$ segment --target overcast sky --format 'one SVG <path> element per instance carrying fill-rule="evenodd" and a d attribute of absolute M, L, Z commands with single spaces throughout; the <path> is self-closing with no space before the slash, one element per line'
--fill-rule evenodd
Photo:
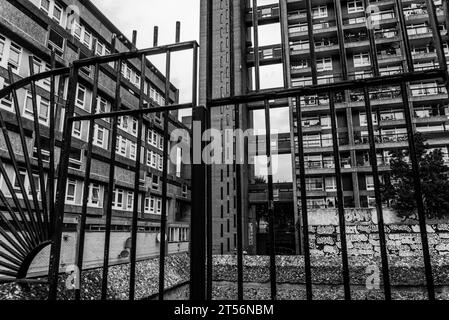
<path fill-rule="evenodd" d="M 159 26 L 159 45 L 170 44 L 175 42 L 176 21 L 181 21 L 181 41 L 197 40 L 199 43 L 199 14 L 200 10 L 199 6 L 200 0 L 97 0 L 91 0 L 125 35 L 129 39 L 131 39 L 133 30 L 137 30 L 138 34 L 137 39 L 137 47 L 141 49 L 153 46 L 153 30 L 154 26 Z M 191 78 L 192 68 L 191 61 L 192 57 L 190 53 L 176 53 L 172 55 L 172 67 L 171 82 L 180 89 L 180 98 L 181 102 L 191 101 Z M 165 57 L 161 56 L 153 58 L 149 58 L 158 68 L 163 73 L 165 73 Z"/>
<path fill-rule="evenodd" d="M 159 26 L 159 45 L 175 43 L 176 20 L 181 22 L 181 41 L 195 40 L 199 42 L 199 24 L 200 0 L 91 0 L 121 31 L 127 38 L 131 40 L 133 30 L 138 30 L 137 47 L 141 49 L 153 46 L 153 26 Z M 180 102 L 191 102 L 192 55 L 184 52 L 172 54 L 171 75 L 171 81 L 180 91 Z M 277 87 L 283 86 L 282 65 L 269 66 L 261 69 L 261 89 L 272 86 Z M 282 132 L 289 132 L 289 108 L 282 108 L 271 112 L 271 127 L 273 131 Z M 259 30 L 260 46 L 279 43 L 281 38 L 279 23 L 274 25 L 262 26 Z M 290 158 L 280 157 L 277 169 L 279 174 L 275 174 L 275 181 L 291 181 L 291 167 Z M 255 113 L 254 129 L 261 129 L 260 134 L 263 134 L 265 124 L 263 110 Z M 162 73 L 165 73 L 165 56 L 158 56 L 150 59 Z M 276 2 L 273 0 L 259 0 L 259 5 Z M 260 176 L 265 173 L 259 172 Z"/>

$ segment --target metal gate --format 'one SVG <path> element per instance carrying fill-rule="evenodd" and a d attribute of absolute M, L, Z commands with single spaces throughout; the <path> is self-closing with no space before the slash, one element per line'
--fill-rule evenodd
<path fill-rule="evenodd" d="M 16 109 L 16 120 L 24 158 L 17 159 L 17 151 L 10 136 L 10 128 L 0 112 L 0 124 L 10 160 L 16 174 L 20 175 L 19 162 L 24 163 L 30 180 L 30 193 L 25 187 L 22 181 L 18 178 L 18 187 L 23 199 L 17 198 L 15 188 L 8 176 L 0 159 L 0 171 L 13 198 L 11 203 L 0 189 L 0 200 L 2 204 L 0 233 L 8 242 L 0 242 L 0 256 L 8 262 L 0 262 L 6 270 L 0 272 L 11 281 L 36 282 L 25 277 L 32 260 L 43 247 L 51 245 L 49 284 L 49 299 L 56 299 L 57 295 L 62 232 L 72 128 L 75 122 L 88 121 L 90 129 L 87 150 L 85 179 L 76 263 L 82 272 L 89 181 L 92 153 L 93 128 L 96 120 L 109 118 L 112 125 L 112 143 L 110 159 L 108 194 L 113 194 L 116 152 L 117 120 L 119 116 L 136 116 L 138 120 L 138 139 L 134 185 L 134 208 L 132 218 L 130 264 L 129 297 L 132 301 L 135 297 L 135 284 L 139 180 L 143 116 L 158 112 L 164 112 L 164 137 L 162 193 L 162 212 L 166 211 L 169 112 L 174 110 L 193 109 L 193 120 L 201 122 L 201 133 L 211 126 L 210 109 L 230 105 L 234 106 L 236 130 L 240 127 L 241 110 L 245 105 L 256 102 L 262 102 L 264 106 L 266 131 L 266 147 L 268 162 L 268 202 L 269 224 L 273 226 L 274 216 L 270 118 L 271 100 L 289 98 L 297 114 L 297 141 L 300 156 L 304 153 L 301 123 L 302 106 L 301 98 L 308 95 L 324 94 L 329 97 L 338 204 L 339 227 L 340 231 L 345 299 L 351 299 L 348 254 L 346 242 L 345 213 L 336 118 L 335 96 L 341 91 L 352 89 L 362 89 L 367 117 L 370 149 L 370 158 L 374 179 L 380 242 L 385 299 L 391 299 L 391 288 L 377 163 L 375 138 L 372 117 L 373 109 L 370 103 L 370 88 L 383 85 L 396 85 L 400 87 L 404 109 L 413 172 L 420 172 L 414 142 L 413 121 L 409 108 L 409 98 L 406 88 L 406 82 L 430 79 L 440 79 L 448 88 L 448 72 L 443 46 L 437 48 L 439 67 L 428 71 L 414 71 L 412 57 L 407 55 L 408 73 L 385 76 L 377 75 L 373 78 L 354 81 L 348 80 L 333 84 L 314 85 L 305 87 L 262 91 L 235 97 L 231 78 L 231 96 L 217 99 L 212 97 L 213 54 L 212 45 L 212 26 L 207 29 L 206 67 L 206 107 L 197 106 L 197 74 L 198 44 L 193 41 L 97 57 L 93 57 L 75 61 L 68 67 L 56 69 L 54 55 L 52 59 L 52 70 L 16 81 L 10 68 L 9 73 L 10 86 L 0 90 L 0 99 L 9 98 Z M 195 300 L 212 299 L 212 172 L 211 166 L 202 162 L 192 165 L 192 203 L 190 261 L 192 267 L 190 273 L 190 299 Z M 146 57 L 159 54 L 166 54 L 166 101 L 169 101 L 171 53 L 184 50 L 193 50 L 193 60 L 192 99 L 190 103 L 158 107 L 145 100 L 143 92 Z M 35 127 L 31 130 L 40 137 L 35 88 L 36 82 L 47 78 L 51 78 L 50 125 L 50 169 L 46 188 L 42 167 L 42 149 L 37 138 L 37 164 L 30 159 L 25 138 L 25 131 L 18 108 L 17 90 L 28 86 L 31 91 Z M 87 67 L 93 67 L 94 85 L 92 101 L 96 101 L 98 86 L 100 65 L 115 62 L 116 87 L 114 105 L 110 113 L 73 116 L 79 71 Z M 121 110 L 121 61 L 140 58 L 142 69 L 139 108 L 134 110 Z M 418 213 L 428 295 L 429 299 L 435 299 L 434 286 L 426 227 L 426 221 L 419 175 L 415 175 L 414 186 L 417 195 Z M 55 124 L 54 119 L 56 99 L 55 80 L 59 76 L 68 77 L 69 82 L 59 163 L 55 163 Z M 307 299 L 313 299 L 310 255 L 309 251 L 306 182 L 304 160 L 300 157 L 301 208 Z M 236 160 L 237 218 L 237 243 L 238 299 L 243 301 L 243 232 L 241 162 Z M 106 236 L 104 254 L 102 286 L 102 299 L 106 299 L 107 295 L 112 208 L 112 197 L 108 197 L 106 205 Z M 159 266 L 159 299 L 163 299 L 164 294 L 166 217 L 162 214 Z M 270 228 L 270 265 L 271 297 L 274 301 L 277 296 L 275 241 L 274 228 Z M 428 0 L 432 28 L 435 38 L 441 40 L 436 20 L 435 8 L 432 1 Z M 209 26 L 213 25 L 212 1 L 208 1 L 207 17 Z M 258 53 L 254 54 L 256 70 L 256 84 L 258 80 Z M 408 44 L 405 24 L 401 22 L 406 48 Z M 231 76 L 235 50 L 231 40 Z M 37 187 L 33 174 L 33 167 L 38 169 Z M 75 297 L 80 300 L 81 294 L 78 288 Z M 232 9 L 230 15 L 231 29 L 233 25 Z M 40 192 L 41 206 L 38 201 Z M 255 53 L 259 51 L 256 44 Z"/>

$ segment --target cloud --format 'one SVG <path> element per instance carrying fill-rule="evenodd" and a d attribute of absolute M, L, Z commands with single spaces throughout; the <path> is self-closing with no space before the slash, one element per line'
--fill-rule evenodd
<path fill-rule="evenodd" d="M 110 0 L 91 0 L 118 28 L 122 33 L 130 39 L 132 35 L 133 30 L 137 30 L 137 47 L 142 48 L 153 47 L 153 30 L 154 26 L 159 26 L 159 45 L 174 43 L 175 39 L 176 21 L 181 21 L 181 41 L 195 40 L 199 41 L 199 24 L 200 0 L 166 0 L 162 1 L 156 0 L 128 0 L 124 1 Z M 191 68 L 187 69 L 191 64 L 191 53 L 187 56 L 174 56 L 172 63 L 172 79 L 176 79 L 176 84 L 180 91 L 181 101 L 188 101 L 191 97 Z M 165 59 L 162 57 L 158 57 L 150 59 L 162 73 L 165 73 Z"/>

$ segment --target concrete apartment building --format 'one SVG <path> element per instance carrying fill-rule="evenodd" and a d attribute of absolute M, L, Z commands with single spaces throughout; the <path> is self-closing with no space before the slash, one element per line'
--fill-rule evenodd
<path fill-rule="evenodd" d="M 68 66 L 74 60 L 95 55 L 106 55 L 112 52 L 111 42 L 114 33 L 117 37 L 116 50 L 122 52 L 134 49 L 132 44 L 89 0 L 0 0 L 0 88 L 8 84 L 7 66 L 11 66 L 17 80 L 29 76 L 29 56 L 33 57 L 35 74 L 49 69 L 51 49 L 56 52 L 56 67 Z M 111 196 L 107 194 L 108 177 L 111 141 L 110 137 L 111 125 L 109 119 L 98 120 L 95 125 L 91 179 L 89 191 L 86 244 L 86 264 L 92 266 L 102 262 L 106 205 L 107 198 L 113 196 L 113 207 L 111 253 L 112 263 L 128 262 L 122 252 L 129 248 L 129 242 L 133 204 L 134 165 L 136 160 L 137 134 L 137 118 L 122 116 L 119 120 L 115 177 L 115 192 Z M 138 258 L 159 254 L 159 245 L 155 237 L 159 234 L 162 205 L 162 183 L 163 115 L 159 113 L 144 117 L 142 164 L 140 176 L 138 238 Z M 77 225 L 81 211 L 89 122 L 79 122 L 74 125 L 67 185 L 62 263 L 73 263 Z M 181 165 L 170 163 L 168 171 L 168 202 L 167 206 L 168 228 L 168 252 L 188 251 L 190 206 L 190 184 Z M 101 65 L 99 81 L 99 93 L 96 105 L 92 105 L 93 69 L 81 69 L 76 95 L 76 115 L 83 115 L 91 112 L 100 113 L 109 112 L 114 101 L 115 79 L 114 63 Z M 140 63 L 137 59 L 124 62 L 121 67 L 124 83 L 121 90 L 122 104 L 121 109 L 137 109 L 139 105 L 140 74 Z M 178 102 L 179 90 L 172 85 L 170 89 L 170 101 L 164 101 L 165 77 L 147 60 L 145 87 L 145 101 L 161 106 Z M 37 83 L 37 97 L 43 149 L 48 151 L 49 101 L 49 80 Z M 27 135 L 26 139 L 31 151 L 35 143 L 30 93 L 25 89 L 19 89 L 18 99 Z M 57 103 L 56 110 L 57 136 L 60 142 L 68 84 L 67 76 L 56 81 Z M 12 99 L 3 99 L 0 103 L 0 111 L 11 126 L 11 135 L 18 139 Z M 6 169 L 12 182 L 21 178 L 29 188 L 29 182 L 25 171 L 22 177 L 16 177 L 13 170 L 7 165 Z M 171 116 L 169 131 L 179 127 L 186 128 L 177 119 L 175 111 Z M 1 157 L 8 159 L 3 139 L 0 143 Z M 55 160 L 59 161 L 60 143 L 57 143 Z M 3 179 L 0 178 L 0 187 L 8 195 Z M 48 171 L 48 155 L 44 164 Z M 75 15 L 79 15 L 79 19 L 73 19 Z"/>
<path fill-rule="evenodd" d="M 439 66 L 425 1 L 402 0 L 403 11 L 399 11 L 395 0 L 303 0 L 257 1 L 257 10 L 252 9 L 253 1 L 214 0 L 213 47 L 213 98 L 230 96 L 230 41 L 234 41 L 234 71 L 235 95 L 255 91 L 255 62 L 259 60 L 260 88 L 293 87 L 327 83 L 405 72 L 407 69 L 399 13 L 404 15 L 415 70 L 425 70 Z M 369 158 L 368 132 L 362 91 L 347 91 L 337 92 L 335 102 L 342 171 L 345 207 L 366 208 L 374 206 L 374 185 Z M 336 188 L 329 105 L 329 96 L 323 95 L 302 97 L 302 122 L 307 184 L 306 193 L 311 215 L 316 208 L 334 208 L 336 204 Z M 271 101 L 285 117 L 280 121 L 289 126 L 279 136 L 276 151 L 285 160 L 282 165 L 290 167 L 291 179 L 280 179 L 275 185 L 276 245 L 281 253 L 299 252 L 298 239 L 295 228 L 300 216 L 299 160 L 295 108 L 291 100 Z M 407 92 L 412 106 L 415 130 L 423 133 L 432 148 L 440 148 L 449 163 L 449 106 L 446 87 L 436 81 L 407 83 Z M 371 88 L 370 98 L 374 111 L 373 119 L 376 138 L 377 158 L 381 174 L 389 170 L 390 150 L 408 147 L 403 105 L 399 86 Z M 236 245 L 235 173 L 232 165 L 215 165 L 213 169 L 213 192 L 214 240 L 214 252 L 219 253 L 233 252 Z M 268 235 L 266 230 L 267 184 L 255 174 L 255 167 L 249 164 L 242 172 L 244 231 L 244 250 L 253 253 L 265 254 Z M 447 1 L 434 1 L 446 56 L 449 56 L 448 41 L 449 14 Z M 233 106 L 212 110 L 212 126 L 216 128 L 230 128 L 234 127 Z M 242 128 L 260 127 L 261 120 L 258 109 L 263 109 L 263 103 L 243 106 Z M 206 31 L 206 0 L 201 2 L 201 66 L 205 65 Z M 371 35 L 367 28 L 368 7 L 374 12 L 370 19 L 375 26 Z M 202 69 L 200 86 L 203 102 L 205 101 L 205 69 Z M 230 30 L 230 18 L 234 20 L 234 30 Z M 266 151 L 261 149 L 256 153 L 263 156 Z M 258 47 L 258 60 L 253 54 Z M 277 74 L 277 82 L 272 79 Z M 277 112 L 272 110 L 271 117 Z"/>

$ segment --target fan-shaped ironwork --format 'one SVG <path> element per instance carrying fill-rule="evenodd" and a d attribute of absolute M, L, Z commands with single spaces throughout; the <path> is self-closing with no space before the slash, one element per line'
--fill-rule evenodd
<path fill-rule="evenodd" d="M 10 66 L 8 69 L 9 83 L 14 84 L 7 88 L 9 94 L 3 98 L 11 103 L 14 114 L 13 119 L 0 111 L 1 142 L 8 152 L 0 156 L 0 174 L 5 188 L 0 189 L 0 247 L 0 276 L 10 279 L 21 279 L 26 277 L 30 265 L 38 253 L 45 247 L 51 243 L 51 238 L 53 234 L 54 186 L 55 157 L 54 153 L 55 137 L 54 131 L 55 125 L 55 75 L 50 76 L 50 84 L 49 129 L 45 137 L 41 133 L 37 100 L 35 77 L 45 78 L 46 74 L 34 75 L 33 57 L 29 58 L 30 78 L 15 82 L 14 74 Z M 17 92 L 25 83 L 29 93 L 26 97 L 31 98 L 32 118 L 33 125 L 25 124 L 22 116 L 21 107 Z M 50 149 L 47 162 L 43 160 L 44 156 L 41 144 L 44 138 L 49 140 Z M 54 69 L 54 55 L 51 62 Z M 47 178 L 44 171 L 48 172 Z"/>

